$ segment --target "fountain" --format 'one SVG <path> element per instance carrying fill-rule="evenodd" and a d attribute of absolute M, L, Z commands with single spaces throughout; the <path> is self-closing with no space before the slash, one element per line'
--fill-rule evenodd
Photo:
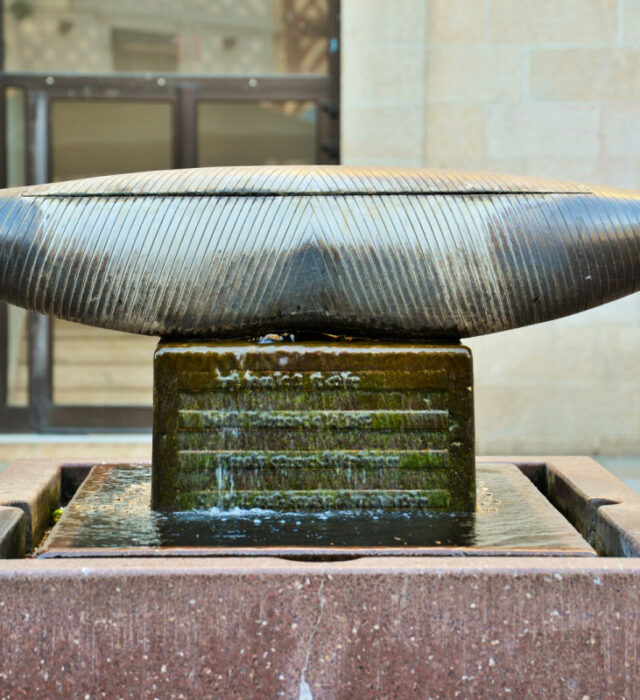
<path fill-rule="evenodd" d="M 241 695 L 335 696 L 338 681 L 348 692 L 387 696 L 423 692 L 429 695 L 525 692 L 529 675 L 550 692 L 633 695 L 639 681 L 628 665 L 638 646 L 626 636 L 640 594 L 640 498 L 587 458 L 474 458 L 472 355 L 459 338 L 523 326 L 584 310 L 640 289 L 640 198 L 630 193 L 521 177 L 419 170 L 324 167 L 264 167 L 142 173 L 8 190 L 0 194 L 0 299 L 35 311 L 107 328 L 162 336 L 154 357 L 153 464 L 21 463 L 10 467 L 0 480 L 0 553 L 36 549 L 36 560 L 1 564 L 0 629 L 9 671 L 0 673 L 0 686 L 34 692 L 138 683 L 150 693 Z M 40 542 L 62 490 L 75 493 L 49 536 Z M 87 615 L 101 642 L 98 653 L 88 638 Z M 607 672 L 594 677 L 593 667 L 606 658 Z"/>

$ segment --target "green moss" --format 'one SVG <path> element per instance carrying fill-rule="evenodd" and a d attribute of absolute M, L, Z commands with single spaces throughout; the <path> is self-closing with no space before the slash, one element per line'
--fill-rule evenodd
<path fill-rule="evenodd" d="M 317 489 L 305 491 L 242 491 L 233 493 L 214 491 L 203 491 L 179 494 L 177 501 L 178 508 L 184 510 L 196 508 L 205 508 L 218 507 L 225 510 L 235 507 L 246 509 L 256 508 L 286 512 L 320 512 L 328 510 L 362 510 L 445 511 L 449 509 L 450 503 L 447 492 L 443 490 L 424 491 L 420 490 L 387 491 L 383 490 L 356 491 L 352 490 L 328 490 Z"/>
<path fill-rule="evenodd" d="M 185 507 L 186 502 L 198 504 L 198 491 L 208 504 L 213 494 L 232 505 L 240 505 L 238 490 L 247 504 L 255 493 L 259 502 L 298 504 L 301 509 L 313 509 L 316 502 L 340 503 L 346 499 L 354 508 L 385 493 L 386 508 L 405 501 L 408 493 L 432 494 L 420 498 L 421 508 L 439 510 L 445 506 L 433 494 L 446 494 L 446 508 L 461 511 L 473 510 L 475 497 L 471 352 L 459 345 L 370 344 L 349 342 L 258 345 L 247 343 L 207 342 L 199 343 L 160 343 L 155 359 L 154 400 L 153 507 L 172 509 Z M 338 494 L 332 502 L 327 494 Z"/>
<path fill-rule="evenodd" d="M 367 469 L 363 468 L 357 469 L 291 469 L 282 468 L 278 469 L 204 470 L 185 470 L 180 472 L 178 478 L 178 491 L 215 490 L 230 492 L 255 490 L 260 491 L 277 491 L 281 490 L 302 491 L 321 489 L 373 490 L 377 489 L 388 490 L 445 489 L 449 481 L 449 475 L 445 469 L 424 470 L 420 469 L 393 469 L 389 468 Z"/>

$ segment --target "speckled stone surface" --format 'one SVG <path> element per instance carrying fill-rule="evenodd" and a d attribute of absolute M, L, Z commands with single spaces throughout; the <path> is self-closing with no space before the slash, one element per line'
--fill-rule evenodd
<path fill-rule="evenodd" d="M 582 457 L 554 457 L 546 460 L 548 490 L 563 514 L 573 521 L 597 550 L 615 556 L 640 557 L 640 495 L 628 487 L 593 459 Z"/>
<path fill-rule="evenodd" d="M 2 698 L 43 697 L 202 698 L 514 698 L 639 698 L 638 658 L 640 653 L 640 561 L 613 559 L 407 560 L 361 560 L 328 564 L 256 559 L 242 561 L 186 559 L 178 561 L 126 560 L 0 562 L 0 685 Z"/>
<path fill-rule="evenodd" d="M 592 458 L 583 456 L 525 457 L 516 456 L 488 457 L 478 457 L 478 462 L 498 462 L 515 463 L 536 482 L 537 478 L 532 472 L 539 470 L 543 483 L 536 483 L 547 495 L 552 504 L 566 517 L 600 555 L 618 557 L 640 557 L 640 495 Z"/>
<path fill-rule="evenodd" d="M 245 698 L 516 698 L 640 698 L 640 559 L 529 558 L 370 558 L 330 563 L 308 563 L 254 557 L 246 559 L 124 559 L 0 561 L 0 697 Z M 545 473 L 563 474 L 568 491 L 552 488 L 550 495 L 575 494 L 579 513 L 590 507 L 596 524 L 609 512 L 623 537 L 639 530 L 640 512 L 632 492 L 621 490 L 618 480 L 585 458 L 507 458 L 502 459 Z M 617 491 L 616 504 L 603 505 Z"/>
<path fill-rule="evenodd" d="M 26 550 L 26 517 L 23 511 L 19 508 L 0 506 L 0 559 L 15 558 L 24 557 Z"/>
<path fill-rule="evenodd" d="M 50 459 L 21 459 L 12 463 L 2 474 L 0 478 L 0 505 L 18 507 L 26 514 L 26 545 L 28 551 L 40 540 L 45 531 L 50 525 L 51 513 L 60 505 L 60 460 Z"/>

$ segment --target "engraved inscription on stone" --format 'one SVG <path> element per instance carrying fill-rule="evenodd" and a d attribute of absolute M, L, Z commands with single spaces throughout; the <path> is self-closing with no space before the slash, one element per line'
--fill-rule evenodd
<path fill-rule="evenodd" d="M 156 395 L 165 409 L 154 424 L 154 500 L 157 506 L 172 508 L 211 507 L 252 507 L 301 510 L 368 508 L 439 510 L 470 510 L 473 506 L 473 468 L 470 353 L 459 346 L 400 347 L 379 351 L 373 346 L 284 345 L 262 354 L 245 346 L 235 347 L 222 343 L 200 344 L 190 352 L 165 350 L 156 354 Z M 169 402 L 166 378 L 174 380 Z"/>
<path fill-rule="evenodd" d="M 354 411 L 260 411 L 250 410 L 244 411 L 204 410 L 202 411 L 180 411 L 180 427 L 185 429 L 206 430 L 217 428 L 291 428 L 329 430 L 333 429 L 366 428 L 373 430 L 394 429 L 418 429 L 438 431 L 448 429 L 448 412 L 433 410 L 399 411 Z"/>
<path fill-rule="evenodd" d="M 228 374 L 223 374 L 218 369 L 212 380 L 213 387 L 221 390 L 266 389 L 297 388 L 304 389 L 341 388 L 345 389 L 358 387 L 360 383 L 360 377 L 350 372 L 333 373 L 325 374 L 321 372 L 304 372 L 285 373 L 280 371 L 268 372 L 256 372 L 246 371 L 241 373 L 234 371 Z"/>

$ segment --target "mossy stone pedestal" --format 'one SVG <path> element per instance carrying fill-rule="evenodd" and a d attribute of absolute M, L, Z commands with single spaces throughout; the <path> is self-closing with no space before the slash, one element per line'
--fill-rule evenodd
<path fill-rule="evenodd" d="M 256 507 L 287 511 L 307 511 L 333 509 L 390 509 L 433 511 L 472 511 L 475 503 L 472 361 L 470 349 L 460 345 L 375 344 L 352 342 L 322 342 L 257 344 L 246 342 L 160 342 L 154 357 L 154 414 L 152 500 L 154 509 L 167 510 L 216 507 Z"/>

